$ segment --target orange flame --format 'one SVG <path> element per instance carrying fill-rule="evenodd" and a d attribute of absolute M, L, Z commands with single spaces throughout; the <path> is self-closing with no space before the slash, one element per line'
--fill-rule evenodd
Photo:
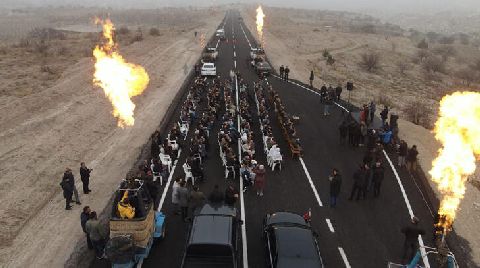
<path fill-rule="evenodd" d="M 117 45 L 114 40 L 114 34 L 115 28 L 110 19 L 103 20 L 97 19 L 95 21 L 96 24 L 102 24 L 103 30 L 104 44 L 96 46 L 93 52 L 95 59 L 95 71 L 93 81 L 94 85 L 101 87 L 113 106 L 113 110 L 112 114 L 118 119 L 117 125 L 122 128 L 134 125 L 134 113 L 135 105 L 130 98 L 139 95 L 145 90 L 149 82 L 149 76 L 142 66 L 137 65 L 126 62 L 117 50 Z"/>
<path fill-rule="evenodd" d="M 261 6 L 259 6 L 256 10 L 257 15 L 256 16 L 256 21 L 257 31 L 262 48 L 264 44 L 263 30 L 264 22 L 265 13 L 264 15 L 263 10 Z"/>
<path fill-rule="evenodd" d="M 440 105 L 439 117 L 435 125 L 435 138 L 441 142 L 444 147 L 439 150 L 439 154 L 433 162 L 432 170 L 429 172 L 432 177 L 443 197 L 440 204 L 439 213 L 441 219 L 437 225 L 443 228 L 445 232 L 450 231 L 460 203 L 464 196 L 468 177 L 474 173 L 476 168 L 476 159 L 480 154 L 480 94 L 472 92 L 456 92 L 451 95 L 446 96 L 441 100 Z"/>

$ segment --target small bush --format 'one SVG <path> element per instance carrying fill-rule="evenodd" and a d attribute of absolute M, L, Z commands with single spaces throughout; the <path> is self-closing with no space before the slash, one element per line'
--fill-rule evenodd
<path fill-rule="evenodd" d="M 150 35 L 153 36 L 160 36 L 160 32 L 158 28 L 151 28 L 149 32 Z"/>
<path fill-rule="evenodd" d="M 428 49 L 429 46 L 426 40 L 427 39 L 424 39 L 417 44 L 417 48 L 422 49 Z"/>
<path fill-rule="evenodd" d="M 405 113 L 407 120 L 408 120 L 414 123 L 414 124 L 421 125 L 428 128 L 430 127 L 430 117 L 432 113 L 432 111 L 429 105 L 419 100 L 416 100 L 409 103 L 404 107 L 403 112 Z"/>
<path fill-rule="evenodd" d="M 42 39 L 34 44 L 34 51 L 39 54 L 40 54 L 44 57 L 48 56 L 48 52 L 50 47 L 50 44 Z"/>
<path fill-rule="evenodd" d="M 57 49 L 56 51 L 57 55 L 61 56 L 65 56 L 68 55 L 69 51 L 67 47 L 62 46 L 58 48 Z"/>
<path fill-rule="evenodd" d="M 119 35 L 126 35 L 130 33 L 130 31 L 128 27 L 124 26 L 121 27 L 115 32 Z"/>
<path fill-rule="evenodd" d="M 478 77 L 480 76 L 480 73 L 475 70 L 469 68 L 465 68 L 460 70 L 454 75 L 461 80 L 464 85 L 469 86 L 473 83 L 477 81 L 478 81 Z"/>
<path fill-rule="evenodd" d="M 434 51 L 435 54 L 438 54 L 442 56 L 442 60 L 445 61 L 447 61 L 449 57 L 456 55 L 456 51 L 454 47 L 449 45 L 443 45 L 445 46 L 440 46 L 435 48 Z"/>
<path fill-rule="evenodd" d="M 422 68 L 423 66 L 424 70 L 430 73 L 446 73 L 445 65 L 445 61 L 443 61 L 441 57 L 431 55 L 427 57 L 423 63 Z"/>
<path fill-rule="evenodd" d="M 378 53 L 374 52 L 368 52 L 362 54 L 360 64 L 366 71 L 371 72 L 380 68 L 380 56 Z"/>
<path fill-rule="evenodd" d="M 330 55 L 329 51 L 326 49 L 325 48 L 322 54 L 322 55 L 324 58 L 328 58 Z"/>
<path fill-rule="evenodd" d="M 134 37 L 132 38 L 131 43 L 140 42 L 144 40 L 143 34 L 141 30 L 142 29 L 138 29 L 136 32 Z"/>
<path fill-rule="evenodd" d="M 405 75 L 405 73 L 409 68 L 410 70 L 410 64 L 409 64 L 405 61 L 399 61 L 401 62 L 397 62 L 397 66 L 400 74 Z"/>
<path fill-rule="evenodd" d="M 334 64 L 336 60 L 334 59 L 332 55 L 330 55 L 328 56 L 326 61 L 327 65 L 332 65 Z"/>

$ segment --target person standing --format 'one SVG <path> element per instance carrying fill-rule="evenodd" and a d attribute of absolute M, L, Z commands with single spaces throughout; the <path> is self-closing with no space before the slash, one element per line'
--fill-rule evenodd
<path fill-rule="evenodd" d="M 178 201 L 181 211 L 181 216 L 183 221 L 186 221 L 188 216 L 188 199 L 189 201 L 188 191 L 185 184 L 185 181 L 181 181 L 180 184 L 180 186 L 177 191 L 177 197 Z"/>
<path fill-rule="evenodd" d="M 107 232 L 105 228 L 100 222 L 97 217 L 97 213 L 95 211 L 91 211 L 89 215 L 89 220 L 86 222 L 85 227 L 87 233 L 90 237 L 93 246 L 95 250 L 96 258 L 100 259 L 104 258 L 104 249 L 106 242 L 107 236 Z"/>
<path fill-rule="evenodd" d="M 89 219 L 91 211 L 91 210 L 89 206 L 85 206 L 82 211 L 80 217 L 81 225 L 82 229 L 86 236 L 88 249 L 93 249 L 93 246 L 91 241 L 90 236 L 86 230 L 86 224 Z"/>
<path fill-rule="evenodd" d="M 377 198 L 380 194 L 381 185 L 384 179 L 384 175 L 385 171 L 383 166 L 379 159 L 377 160 L 373 169 L 372 182 L 373 180 L 373 187 L 374 197 Z"/>
<path fill-rule="evenodd" d="M 321 101 L 322 102 L 324 102 L 326 98 L 327 94 L 327 88 L 325 84 L 321 87 L 320 91 Z"/>
<path fill-rule="evenodd" d="M 341 94 L 343 90 L 341 85 L 340 84 L 336 87 L 335 91 L 336 99 L 336 101 L 340 101 L 341 99 Z"/>
<path fill-rule="evenodd" d="M 402 167 L 406 165 L 406 157 L 408 153 L 408 147 L 407 143 L 403 140 L 402 141 L 401 139 L 399 148 L 398 165 L 400 167 Z"/>
<path fill-rule="evenodd" d="M 407 153 L 406 160 L 406 162 L 407 170 L 411 173 L 415 171 L 416 171 L 418 153 L 416 145 L 413 145 L 412 148 L 409 149 Z"/>
<path fill-rule="evenodd" d="M 288 66 L 285 67 L 284 80 L 288 82 L 289 80 L 289 74 L 290 70 Z"/>
<path fill-rule="evenodd" d="M 238 191 L 231 185 L 229 186 L 228 186 L 225 192 L 225 202 L 228 206 L 232 206 L 233 207 L 238 199 L 239 195 Z"/>
<path fill-rule="evenodd" d="M 333 99 L 330 97 L 332 96 L 329 91 L 325 97 L 324 106 L 324 116 L 326 116 L 330 115 L 329 111 L 330 109 L 331 104 L 332 106 Z"/>
<path fill-rule="evenodd" d="M 259 167 L 254 169 L 255 177 L 255 187 L 257 191 L 257 196 L 263 196 L 264 186 L 265 188 L 266 173 L 264 165 L 259 165 Z"/>
<path fill-rule="evenodd" d="M 284 77 L 284 73 L 285 69 L 283 65 L 281 65 L 279 69 L 280 73 L 280 77 L 283 81 Z"/>
<path fill-rule="evenodd" d="M 330 177 L 329 176 L 330 186 L 330 204 L 332 208 L 335 208 L 337 203 L 337 199 L 339 195 L 341 187 L 342 180 L 341 176 L 336 168 L 334 168 Z"/>
<path fill-rule="evenodd" d="M 176 178 L 172 186 L 172 203 L 174 206 L 174 214 L 178 215 L 179 213 L 179 208 L 178 191 L 179 187 L 182 180 L 181 178 Z"/>
<path fill-rule="evenodd" d="M 91 191 L 89 187 L 89 180 L 91 171 L 93 171 L 93 169 L 88 169 L 83 161 L 82 163 L 81 161 L 80 173 L 81 179 L 83 186 L 83 193 L 85 194 L 89 194 Z"/>
<path fill-rule="evenodd" d="M 74 195 L 76 200 L 75 201 L 77 205 L 81 205 L 81 204 L 79 196 L 78 191 L 75 184 L 74 176 L 71 169 L 69 168 L 67 168 L 67 171 L 66 171 L 70 177 L 71 181 L 72 181 L 73 189 L 73 193 Z"/>
<path fill-rule="evenodd" d="M 309 79 L 310 83 L 310 87 L 313 88 L 314 73 L 312 69 L 310 75 Z"/>
<path fill-rule="evenodd" d="M 371 101 L 369 105 L 370 118 L 370 122 L 373 123 L 375 115 L 376 109 L 376 105 L 374 101 Z"/>
<path fill-rule="evenodd" d="M 209 195 L 208 199 L 211 203 L 216 204 L 221 204 L 224 200 L 224 196 L 222 192 L 220 192 L 219 187 L 218 185 L 215 185 L 213 190 Z"/>
<path fill-rule="evenodd" d="M 73 176 L 70 171 L 69 173 L 69 168 L 67 168 L 64 174 L 61 182 L 60 185 L 62 188 L 64 197 L 66 202 L 66 206 L 65 209 L 70 211 L 72 207 L 70 203 L 72 202 L 72 198 L 74 190 L 74 185 Z"/>
<path fill-rule="evenodd" d="M 206 198 L 203 192 L 200 191 L 198 186 L 194 186 L 192 192 L 191 190 L 189 198 L 191 213 L 192 211 L 192 215 L 194 215 L 196 210 L 204 205 Z"/>
<path fill-rule="evenodd" d="M 418 249 L 418 239 L 419 235 L 424 235 L 425 231 L 419 227 L 418 228 L 418 224 L 420 220 L 416 217 L 414 216 L 411 220 L 411 224 L 402 228 L 401 231 L 405 236 L 405 238 L 403 250 L 402 262 L 406 263 L 409 260 L 413 259 L 413 258 L 415 254 Z"/>
<path fill-rule="evenodd" d="M 353 199 L 356 193 L 356 200 L 358 201 L 361 195 L 365 200 L 366 192 L 366 187 L 368 175 L 368 172 L 369 168 L 367 164 L 364 164 L 354 173 L 353 178 L 354 182 L 353 186 L 349 200 L 353 200 Z"/>
<path fill-rule="evenodd" d="M 388 106 L 385 106 L 381 113 L 380 114 L 382 121 L 382 127 L 385 126 L 386 120 L 387 120 L 389 111 Z"/>

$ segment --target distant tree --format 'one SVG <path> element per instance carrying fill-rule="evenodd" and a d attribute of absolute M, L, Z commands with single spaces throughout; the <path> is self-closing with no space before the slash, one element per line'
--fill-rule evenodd
<path fill-rule="evenodd" d="M 416 56 L 413 61 L 415 63 L 423 63 L 431 54 L 428 50 L 424 49 L 421 49 L 417 51 Z"/>
<path fill-rule="evenodd" d="M 470 37 L 469 35 L 464 33 L 459 33 L 461 34 L 458 34 L 459 39 L 461 44 L 464 45 L 469 45 L 470 43 Z"/>
<path fill-rule="evenodd" d="M 409 65 L 406 61 L 399 61 L 398 63 L 397 61 L 397 66 L 399 71 L 401 75 L 405 75 L 406 69 L 407 71 L 410 67 L 410 63 Z"/>
<path fill-rule="evenodd" d="M 453 44 L 455 41 L 455 37 L 453 36 L 445 36 L 441 37 L 438 41 L 438 43 L 446 45 L 449 44 Z"/>
<path fill-rule="evenodd" d="M 153 36 L 160 36 L 160 32 L 158 28 L 151 28 L 149 32 L 150 35 Z"/>
<path fill-rule="evenodd" d="M 429 32 L 426 34 L 429 41 L 432 42 L 437 42 L 438 40 L 441 36 L 441 35 L 435 32 Z"/>
<path fill-rule="evenodd" d="M 361 59 L 360 64 L 366 71 L 371 72 L 380 68 L 380 56 L 378 53 L 371 51 L 369 52 L 368 52 L 361 54 Z"/>
<path fill-rule="evenodd" d="M 431 106 L 419 100 L 414 100 L 414 101 L 407 103 L 407 105 L 403 108 L 403 112 L 405 113 L 407 119 L 415 124 L 419 125 L 423 125 L 425 127 L 430 127 L 429 124 L 429 119 L 432 112 L 430 108 Z"/>
<path fill-rule="evenodd" d="M 119 35 L 126 35 L 130 33 L 130 29 L 128 27 L 124 26 L 121 27 L 115 32 Z"/>
<path fill-rule="evenodd" d="M 417 45 L 417 48 L 422 49 L 428 49 L 429 46 L 426 40 L 427 39 L 425 39 L 421 40 Z"/>
<path fill-rule="evenodd" d="M 443 46 L 436 47 L 434 50 L 435 54 L 438 54 L 442 56 L 442 60 L 445 61 L 447 61 L 449 57 L 454 56 L 456 53 L 456 51 L 454 47 L 450 45 L 441 45 Z"/>
<path fill-rule="evenodd" d="M 464 68 L 455 73 L 456 77 L 460 79 L 464 85 L 469 86 L 473 83 L 478 81 L 479 76 L 480 78 L 480 73 L 477 71 L 470 68 Z"/>
<path fill-rule="evenodd" d="M 446 73 L 445 65 L 445 61 L 443 61 L 441 57 L 430 55 L 424 61 L 422 67 L 423 65 L 424 70 L 428 72 L 429 73 Z"/>

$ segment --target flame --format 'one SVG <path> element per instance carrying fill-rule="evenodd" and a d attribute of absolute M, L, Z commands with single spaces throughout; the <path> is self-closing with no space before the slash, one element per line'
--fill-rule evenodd
<path fill-rule="evenodd" d="M 103 28 L 104 43 L 96 46 L 93 52 L 95 59 L 95 71 L 93 81 L 94 85 L 101 87 L 113 106 L 113 110 L 112 114 L 118 119 L 117 125 L 122 128 L 134 125 L 134 113 L 135 105 L 130 98 L 139 95 L 145 90 L 149 82 L 149 77 L 145 69 L 141 66 L 126 62 L 117 50 L 118 47 L 114 40 L 114 34 L 115 28 L 110 19 L 103 20 L 97 19 L 95 21 L 96 24 L 102 24 Z"/>
<path fill-rule="evenodd" d="M 451 95 L 446 96 L 441 100 L 440 105 L 439 117 L 435 125 L 435 138 L 441 142 L 443 146 L 439 151 L 439 154 L 433 162 L 432 170 L 429 172 L 432 177 L 443 197 L 440 204 L 439 212 L 440 220 L 437 226 L 442 227 L 445 233 L 450 231 L 460 203 L 464 196 L 468 177 L 474 173 L 476 168 L 476 159 L 480 154 L 480 111 L 480 94 L 472 92 L 456 92 Z"/>
<path fill-rule="evenodd" d="M 261 6 L 259 6 L 256 10 L 257 15 L 256 16 L 256 21 L 257 31 L 262 48 L 264 44 L 263 30 L 264 22 L 265 13 L 264 15 L 263 10 Z"/>

